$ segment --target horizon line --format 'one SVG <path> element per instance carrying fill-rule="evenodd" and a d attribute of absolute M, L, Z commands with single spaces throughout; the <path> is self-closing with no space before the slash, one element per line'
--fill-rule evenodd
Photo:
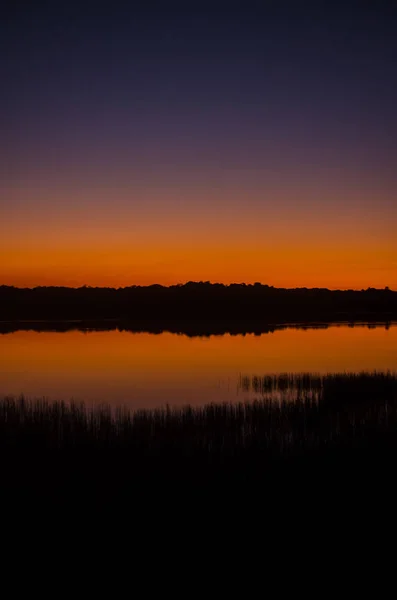
<path fill-rule="evenodd" d="M 79 286 L 67 285 L 36 285 L 31 287 L 27 286 L 20 286 L 5 284 L 0 284 L 0 288 L 10 288 L 22 290 L 30 290 L 46 288 L 49 289 L 69 289 L 73 290 L 90 289 L 94 289 L 99 290 L 104 289 L 119 290 L 137 288 L 144 288 L 159 287 L 168 289 L 178 287 L 182 287 L 190 285 L 200 285 L 229 287 L 233 286 L 252 287 L 262 287 L 280 290 L 317 290 L 338 291 L 353 291 L 357 292 L 368 291 L 387 291 L 396 292 L 397 290 L 392 289 L 388 286 L 380 287 L 352 288 L 348 287 L 333 288 L 313 286 L 315 287 L 302 286 L 288 287 L 279 287 L 260 282 L 249 283 L 241 282 L 222 283 L 215 281 L 201 280 L 197 281 L 189 280 L 183 283 L 179 282 L 174 284 L 167 285 L 155 283 L 144 285 L 134 284 L 123 286 L 101 286 L 84 284 Z"/>

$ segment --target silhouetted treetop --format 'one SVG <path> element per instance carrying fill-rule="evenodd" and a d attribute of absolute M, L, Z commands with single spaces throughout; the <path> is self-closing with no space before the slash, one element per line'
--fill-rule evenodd
<path fill-rule="evenodd" d="M 397 292 L 386 289 L 368 288 L 364 290 L 329 290 L 325 288 L 297 288 L 293 289 L 279 288 L 258 283 L 252 284 L 233 283 L 229 285 L 217 283 L 191 281 L 167 287 L 161 285 L 135 286 L 116 289 L 112 288 L 83 286 L 79 288 L 53 287 L 18 288 L 10 286 L 0 286 L 0 320 L 37 319 L 127 319 L 135 322 L 178 323 L 228 323 L 233 324 L 324 320 L 396 319 L 397 315 Z"/>

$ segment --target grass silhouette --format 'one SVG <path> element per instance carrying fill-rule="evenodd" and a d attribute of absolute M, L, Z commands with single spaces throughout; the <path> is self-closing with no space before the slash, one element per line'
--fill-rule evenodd
<path fill-rule="evenodd" d="M 173 408 L 168 405 L 154 410 L 140 410 L 132 412 L 123 407 L 113 410 L 108 406 L 87 407 L 83 404 L 5 397 L 0 403 L 0 442 L 2 450 L 52 450 L 121 449 L 132 456 L 144 453 L 146 457 L 178 452 L 186 456 L 204 456 L 213 459 L 241 454 L 252 448 L 262 457 L 269 453 L 293 453 L 297 450 L 322 446 L 340 441 L 344 443 L 350 439 L 365 438 L 368 432 L 392 432 L 397 423 L 397 374 L 390 372 L 339 373 L 323 375 L 307 373 L 285 373 L 260 377 L 241 377 L 242 388 L 254 390 L 259 398 L 252 402 L 224 404 L 210 404 L 200 407 Z"/>
<path fill-rule="evenodd" d="M 393 480 L 397 450 L 397 372 L 364 372 L 321 375 L 307 373 L 258 376 L 242 378 L 242 384 L 258 392 L 258 399 L 252 402 L 176 408 L 166 405 L 155 410 L 130 411 L 122 407 L 113 410 L 108 406 L 88 407 L 83 404 L 5 397 L 0 402 L 0 446 L 1 468 L 0 488 L 3 502 L 13 508 L 22 501 L 45 512 L 49 506 L 80 512 L 82 504 L 95 511 L 116 510 L 155 499 L 162 503 L 171 498 L 174 506 L 189 493 L 194 500 L 203 495 L 210 501 L 221 494 L 225 502 L 243 493 L 262 502 L 278 502 L 297 493 L 318 494 L 319 486 L 346 494 L 348 489 L 364 489 L 365 494 Z"/>

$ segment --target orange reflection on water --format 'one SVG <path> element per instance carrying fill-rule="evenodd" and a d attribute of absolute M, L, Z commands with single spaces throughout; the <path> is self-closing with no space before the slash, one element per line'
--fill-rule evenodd
<path fill-rule="evenodd" d="M 21 331 L 0 336 L 0 393 L 24 394 L 30 397 L 45 396 L 56 399 L 76 399 L 90 402 L 109 402 L 114 405 L 127 404 L 133 408 L 158 406 L 167 402 L 171 404 L 202 403 L 243 399 L 248 396 L 237 388 L 240 375 L 261 375 L 266 373 L 311 371 L 316 372 L 375 370 L 395 370 L 397 366 L 397 326 L 369 328 L 365 327 L 332 326 L 326 329 L 287 329 L 261 335 L 233 336 L 229 335 L 207 338 L 189 338 L 185 336 L 166 333 L 160 335 L 114 331 L 85 333 L 77 331 L 62 333 L 41 333 Z"/>

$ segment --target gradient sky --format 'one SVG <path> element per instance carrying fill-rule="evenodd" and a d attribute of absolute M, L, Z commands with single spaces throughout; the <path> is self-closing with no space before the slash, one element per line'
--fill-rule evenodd
<path fill-rule="evenodd" d="M 0 284 L 24 286 L 45 285 L 94 285 L 171 284 L 194 280 L 262 282 L 270 285 L 342 288 L 397 287 L 397 2 L 381 0 L 338 1 L 184 2 L 84 2 L 19 2 L 8 0 L 0 23 Z"/>

